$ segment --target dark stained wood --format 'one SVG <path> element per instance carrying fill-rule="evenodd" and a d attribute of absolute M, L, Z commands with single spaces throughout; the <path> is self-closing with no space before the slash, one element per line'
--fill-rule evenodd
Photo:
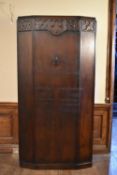
<path fill-rule="evenodd" d="M 19 114 L 19 128 L 20 138 L 19 142 L 20 158 L 20 165 L 25 167 L 38 168 L 47 168 L 45 169 L 54 168 L 75 168 L 91 166 L 92 162 L 93 129 L 93 117 L 94 93 L 95 45 L 95 33 L 96 23 L 94 18 L 78 17 L 45 17 L 37 16 L 35 17 L 22 17 L 18 19 L 18 64 Z"/>
<path fill-rule="evenodd" d="M 116 25 L 115 21 L 116 17 L 116 1 L 114 0 L 109 0 L 108 13 L 108 35 L 107 56 L 107 60 L 106 77 L 106 92 L 105 96 L 106 94 L 105 101 L 107 103 L 111 103 L 112 105 L 113 101 L 114 87 L 114 76 L 115 60 L 115 29 Z M 110 111 L 110 116 L 112 112 L 113 111 Z M 111 131 L 110 132 L 111 134 Z"/>
<path fill-rule="evenodd" d="M 46 32 L 34 32 L 34 40 L 33 44 L 35 45 L 34 52 L 34 61 L 35 69 L 34 67 L 35 75 L 35 86 L 34 84 L 35 92 L 35 150 L 36 154 L 35 161 L 38 162 L 47 162 L 52 163 L 57 162 L 61 162 L 61 161 L 70 163 L 74 161 L 76 157 L 76 134 L 78 134 L 77 130 L 79 123 L 77 115 L 78 115 L 77 109 L 79 104 L 77 103 L 79 97 L 78 90 L 79 87 L 78 82 L 78 68 L 79 64 L 77 59 L 79 58 L 78 47 L 79 49 L 79 34 L 71 33 L 65 33 L 61 36 L 56 38 Z M 58 65 L 54 65 L 54 61 L 56 54 L 60 62 Z M 41 139 L 44 142 L 40 143 Z M 41 52 L 38 51 L 41 50 Z"/>
<path fill-rule="evenodd" d="M 80 49 L 80 80 L 79 85 L 80 83 L 80 89 L 82 89 L 83 87 L 84 90 L 80 92 L 80 121 L 79 126 L 80 128 L 79 133 L 79 146 L 80 150 L 79 152 L 80 160 L 82 161 L 87 160 L 91 161 L 92 150 L 93 142 L 92 138 L 93 136 L 93 117 L 89 117 L 92 116 L 93 116 L 93 105 L 95 105 L 91 102 L 94 101 L 94 78 L 95 70 L 94 53 L 95 45 L 94 34 L 92 33 L 81 32 L 81 39 L 80 44 L 81 42 Z"/>
<path fill-rule="evenodd" d="M 19 53 L 18 58 L 19 56 L 18 63 L 19 76 L 18 78 L 19 82 L 19 86 L 18 90 L 19 96 L 18 98 L 19 102 L 19 127 L 20 125 L 19 130 L 20 135 L 19 136 L 20 154 L 20 159 L 22 160 L 29 161 L 33 161 L 34 157 L 33 152 L 34 152 L 33 131 L 34 130 L 33 125 L 34 116 L 33 103 L 33 98 L 34 94 L 33 87 L 33 67 L 32 46 L 32 32 L 25 32 L 27 33 L 22 32 L 18 34 L 18 46 L 19 44 L 18 51 Z"/>
<path fill-rule="evenodd" d="M 115 23 L 116 15 L 116 1 L 114 0 L 109 0 L 108 17 L 108 37 L 107 54 L 107 60 L 106 77 L 106 94 L 105 101 L 106 103 L 110 103 L 109 120 L 110 118 L 109 125 L 109 148 L 108 150 L 110 151 L 111 145 L 111 141 L 112 125 L 112 120 L 113 112 L 112 114 L 113 108 L 112 103 L 113 105 L 114 89 L 114 74 L 115 70 L 114 72 L 115 66 L 115 35 L 116 21 Z"/>

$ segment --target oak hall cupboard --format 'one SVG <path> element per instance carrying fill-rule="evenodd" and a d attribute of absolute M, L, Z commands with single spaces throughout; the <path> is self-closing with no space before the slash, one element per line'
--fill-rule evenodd
<path fill-rule="evenodd" d="M 93 124 L 94 89 L 95 53 L 95 40 L 96 22 L 94 18 L 73 16 L 29 16 L 27 17 L 19 17 L 17 22 L 18 40 L 18 89 L 19 111 L 19 145 L 20 165 L 23 167 L 27 167 L 45 169 L 66 169 L 83 167 L 87 166 L 91 166 L 92 162 Z"/>

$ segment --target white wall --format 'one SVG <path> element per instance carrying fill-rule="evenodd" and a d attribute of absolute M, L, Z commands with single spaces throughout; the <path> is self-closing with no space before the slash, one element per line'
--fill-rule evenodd
<path fill-rule="evenodd" d="M 95 99 L 95 103 L 104 103 L 105 95 L 106 66 L 107 48 L 107 32 L 108 10 L 108 0 L 58 0 L 4 0 L 0 0 L 0 102 L 6 101 L 13 102 L 17 102 L 17 45 L 16 36 L 17 38 L 16 31 L 16 22 L 17 16 L 36 15 L 56 15 L 87 16 L 96 17 L 97 21 L 97 28 L 96 51 L 96 76 Z M 15 20 L 11 24 L 11 16 Z"/>

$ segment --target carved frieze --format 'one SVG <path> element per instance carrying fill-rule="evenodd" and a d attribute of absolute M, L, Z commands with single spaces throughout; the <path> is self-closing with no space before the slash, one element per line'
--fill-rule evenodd
<path fill-rule="evenodd" d="M 46 16 L 44 17 L 40 16 L 37 16 L 33 17 L 24 18 L 26 17 L 20 17 L 18 20 L 18 31 L 25 31 L 42 30 L 49 31 L 51 34 L 56 35 L 62 34 L 63 32 L 68 31 L 78 31 L 91 32 L 95 32 L 96 24 L 95 20 L 94 18 L 78 17 L 52 17 Z"/>

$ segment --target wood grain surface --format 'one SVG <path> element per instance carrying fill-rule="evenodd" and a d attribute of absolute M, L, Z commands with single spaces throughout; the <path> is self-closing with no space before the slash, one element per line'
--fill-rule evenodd
<path fill-rule="evenodd" d="M 54 168 L 52 169 L 61 168 L 75 168 L 91 166 L 92 162 L 93 142 L 93 120 L 94 98 L 94 86 L 95 64 L 95 32 L 96 22 L 94 18 L 80 17 L 38 17 L 22 17 L 18 19 L 18 89 L 19 111 L 19 139 L 20 165 L 22 166 L 36 168 Z"/>

